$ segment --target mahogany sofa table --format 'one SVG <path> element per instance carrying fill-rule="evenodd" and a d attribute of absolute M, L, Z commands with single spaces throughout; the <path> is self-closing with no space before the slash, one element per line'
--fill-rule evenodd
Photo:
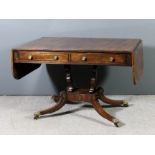
<path fill-rule="evenodd" d="M 96 84 L 97 66 L 102 65 L 124 66 L 128 66 L 132 68 L 133 81 L 135 85 L 139 80 L 142 74 L 143 70 L 143 58 L 142 41 L 139 39 L 121 39 L 99 38 L 67 38 L 43 37 L 13 49 L 12 52 L 12 64 L 13 74 L 16 79 L 19 79 L 36 69 L 42 64 L 59 64 L 64 65 L 66 82 L 67 86 L 66 90 L 60 92 L 60 94 L 56 96 L 53 96 L 53 98 L 56 103 L 53 107 L 40 111 L 34 114 L 34 119 L 37 119 L 43 115 L 51 113 L 56 111 L 63 107 L 67 101 L 74 102 L 89 102 L 100 115 L 110 121 L 114 123 L 115 126 L 119 126 L 119 120 L 107 113 L 101 105 L 100 106 L 99 100 L 111 105 L 112 106 L 119 106 L 124 107 L 128 106 L 127 101 L 121 100 L 113 100 L 106 97 L 102 88 L 96 88 Z M 87 89 L 80 89 L 74 88 L 72 81 L 70 66 L 72 65 L 92 65 L 92 75 L 90 78 L 90 87 Z"/>

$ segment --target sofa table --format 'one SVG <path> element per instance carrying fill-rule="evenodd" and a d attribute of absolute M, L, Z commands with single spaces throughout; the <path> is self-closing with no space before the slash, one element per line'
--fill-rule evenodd
<path fill-rule="evenodd" d="M 116 106 L 127 107 L 128 105 L 127 101 L 121 100 L 114 100 L 110 99 L 104 95 L 104 91 L 101 87 L 96 89 L 97 66 L 102 65 L 124 66 L 128 66 L 132 68 L 133 83 L 137 84 L 142 74 L 143 70 L 143 52 L 142 41 L 139 39 L 122 39 L 100 38 L 71 38 L 63 37 L 65 38 L 47 37 L 43 37 L 20 46 L 16 48 L 12 49 L 12 65 L 13 75 L 17 80 L 23 77 L 39 67 L 42 64 L 58 64 L 64 65 L 66 82 L 66 90 L 60 92 L 60 94 L 56 96 L 53 96 L 53 98 L 56 103 L 55 105 L 47 109 L 38 112 L 34 114 L 34 119 L 37 119 L 43 115 L 51 113 L 56 111 L 63 107 L 67 101 L 74 103 L 79 102 L 89 102 L 100 115 L 113 123 L 117 128 L 119 125 L 119 120 L 107 113 L 101 105 L 100 106 L 99 100 L 111 105 L 112 106 Z M 79 89 L 75 88 L 72 79 L 70 67 L 72 65 L 92 65 L 92 74 L 90 78 L 90 87 L 87 89 Z"/>

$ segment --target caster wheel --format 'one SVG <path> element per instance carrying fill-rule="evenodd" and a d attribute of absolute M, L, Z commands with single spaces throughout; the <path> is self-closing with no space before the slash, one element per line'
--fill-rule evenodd
<path fill-rule="evenodd" d="M 124 107 L 128 107 L 128 102 L 125 100 L 124 100 L 122 105 L 120 106 Z"/>
<path fill-rule="evenodd" d="M 38 112 L 34 114 L 34 119 L 36 119 L 37 120 L 40 116 L 40 112 Z"/>
<path fill-rule="evenodd" d="M 112 121 L 116 127 L 119 127 L 119 123 L 120 123 L 118 119 L 114 118 Z"/>

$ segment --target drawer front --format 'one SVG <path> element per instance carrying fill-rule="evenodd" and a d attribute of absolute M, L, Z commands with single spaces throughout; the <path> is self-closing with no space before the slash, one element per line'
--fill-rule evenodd
<path fill-rule="evenodd" d="M 110 65 L 129 65 L 131 64 L 130 55 L 128 54 L 116 54 L 110 53 L 112 54 L 106 53 L 83 53 L 85 54 L 81 53 L 72 53 L 71 56 L 71 61 L 72 63 L 89 64 L 93 64 Z"/>
<path fill-rule="evenodd" d="M 14 61 L 17 62 L 29 62 L 31 63 L 40 62 L 44 63 L 42 62 L 49 63 L 57 63 L 55 64 L 60 63 L 58 64 L 64 63 L 68 63 L 68 57 L 69 57 L 67 53 L 60 53 L 56 52 L 58 53 L 50 52 L 15 52 L 14 55 Z"/>

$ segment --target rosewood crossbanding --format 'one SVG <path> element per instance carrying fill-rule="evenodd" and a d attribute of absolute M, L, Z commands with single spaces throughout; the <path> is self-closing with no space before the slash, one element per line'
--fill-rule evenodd
<path fill-rule="evenodd" d="M 143 56 L 142 41 L 139 39 L 122 39 L 100 38 L 62 38 L 48 37 L 44 37 L 25 44 L 16 48 L 12 49 L 12 66 L 13 74 L 16 79 L 19 79 L 23 77 L 39 67 L 42 64 L 53 64 L 64 65 L 65 77 L 67 85 L 66 89 L 56 96 L 53 96 L 53 98 L 56 103 L 53 107 L 35 113 L 34 118 L 36 119 L 46 114 L 54 112 L 58 110 L 64 106 L 67 101 L 73 102 L 89 102 L 100 115 L 110 121 L 114 123 L 115 126 L 118 126 L 119 122 L 118 120 L 106 112 L 100 104 L 99 100 L 108 104 L 112 106 L 121 106 L 125 107 L 128 106 L 127 102 L 122 100 L 112 100 L 106 97 L 102 88 L 96 88 L 97 72 L 97 66 L 101 65 L 122 66 L 131 67 L 132 69 L 133 81 L 136 85 L 142 75 L 143 69 Z M 74 87 L 71 71 L 71 65 L 92 65 L 92 71 L 90 79 L 90 87 L 87 89 L 78 89 Z"/>

